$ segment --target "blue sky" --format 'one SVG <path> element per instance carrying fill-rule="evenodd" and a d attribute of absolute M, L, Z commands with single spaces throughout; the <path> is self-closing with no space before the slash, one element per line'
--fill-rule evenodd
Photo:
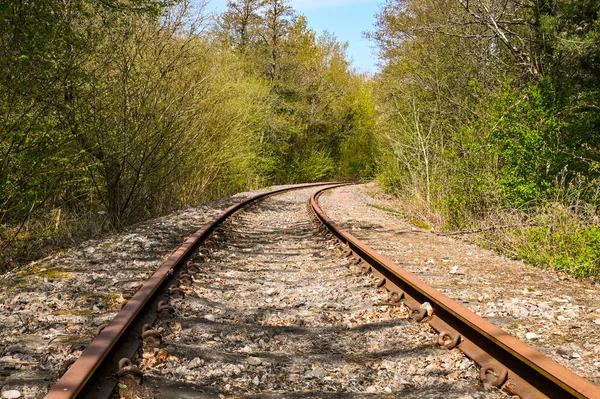
<path fill-rule="evenodd" d="M 291 0 L 291 4 L 294 9 L 307 17 L 309 25 L 319 33 L 326 30 L 336 35 L 340 41 L 349 42 L 348 53 L 349 58 L 353 60 L 353 64 L 359 71 L 375 73 L 377 60 L 372 48 L 372 43 L 363 37 L 363 32 L 373 30 L 373 26 L 380 1 L 374 0 Z M 207 11 L 223 11 L 226 7 L 227 0 L 208 0 Z"/>

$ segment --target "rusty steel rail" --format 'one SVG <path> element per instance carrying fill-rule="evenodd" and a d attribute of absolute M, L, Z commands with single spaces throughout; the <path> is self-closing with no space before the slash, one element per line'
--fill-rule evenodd
<path fill-rule="evenodd" d="M 99 334 L 68 369 L 44 398 L 49 399 L 60 399 L 75 398 L 89 388 L 88 384 L 103 363 L 115 349 L 137 319 L 146 311 L 146 307 L 155 301 L 156 296 L 162 291 L 172 275 L 176 272 L 216 227 L 236 212 L 248 205 L 266 197 L 288 191 L 323 185 L 334 187 L 340 184 L 328 183 L 314 183 L 285 188 L 271 191 L 254 196 L 230 207 L 187 239 L 159 268 L 143 285 L 125 305 L 114 318 Z M 109 381 L 102 381 L 102 385 L 111 384 L 116 387 L 116 378 Z M 100 394 L 96 393 L 91 396 L 95 398 Z M 107 392 L 112 392 L 112 386 Z M 116 370 L 111 374 L 115 374 Z"/>
<path fill-rule="evenodd" d="M 480 377 L 482 382 L 496 386 L 511 394 L 516 394 L 523 398 L 600 398 L 600 388 L 555 362 L 451 299 L 430 286 L 336 225 L 319 206 L 318 197 L 329 188 L 324 188 L 313 195 L 309 202 L 309 206 L 320 223 L 352 251 L 357 257 L 356 262 L 363 262 L 367 264 L 362 266 L 365 272 L 371 272 L 379 278 L 376 286 L 388 289 L 391 301 L 398 302 L 403 298 L 406 305 L 412 310 L 415 320 L 427 322 L 440 333 L 438 343 L 450 348 L 457 347 L 480 366 Z M 428 312 L 425 302 L 429 303 L 431 307 Z"/>

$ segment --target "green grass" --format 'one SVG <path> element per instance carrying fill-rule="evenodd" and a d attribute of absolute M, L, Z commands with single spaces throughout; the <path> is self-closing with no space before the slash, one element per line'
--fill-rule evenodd
<path fill-rule="evenodd" d="M 578 277 L 592 277 L 599 280 L 600 270 L 600 227 L 578 227 L 570 231 L 566 229 L 557 231 L 547 226 L 524 228 L 520 234 L 522 238 L 518 241 L 519 245 L 515 248 L 518 257 L 526 260 L 533 264 L 549 269 L 563 271 Z"/>

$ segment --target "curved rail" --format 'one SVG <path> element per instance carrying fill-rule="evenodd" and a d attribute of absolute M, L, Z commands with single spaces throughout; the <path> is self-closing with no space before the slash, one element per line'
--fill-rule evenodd
<path fill-rule="evenodd" d="M 404 297 L 405 304 L 415 312 L 415 320 L 426 321 L 440 334 L 439 341 L 441 345 L 450 340 L 448 347 L 456 346 L 481 367 L 480 374 L 482 380 L 524 398 L 600 398 L 600 388 L 540 353 L 436 290 L 336 225 L 324 212 L 318 204 L 318 197 L 329 188 L 325 188 L 315 193 L 309 202 L 316 218 L 333 234 L 351 250 L 369 265 L 369 269 L 380 278 L 377 285 L 389 289 L 392 299 L 399 300 Z M 434 311 L 431 315 L 424 311 L 424 302 L 429 302 Z"/>
<path fill-rule="evenodd" d="M 87 388 L 91 378 L 116 347 L 118 343 L 133 325 L 136 320 L 164 287 L 176 270 L 180 268 L 190 256 L 218 225 L 239 210 L 252 203 L 263 198 L 288 191 L 323 185 L 327 185 L 331 187 L 339 185 L 331 183 L 314 183 L 285 188 L 271 191 L 254 196 L 230 207 L 187 239 L 159 268 L 144 284 L 125 305 L 114 318 L 89 345 L 52 388 L 44 398 L 49 399 L 60 399 L 75 398 Z M 110 384 L 107 380 L 103 384 Z M 116 385 L 115 379 L 112 384 Z M 112 391 L 111 387 L 108 392 Z"/>

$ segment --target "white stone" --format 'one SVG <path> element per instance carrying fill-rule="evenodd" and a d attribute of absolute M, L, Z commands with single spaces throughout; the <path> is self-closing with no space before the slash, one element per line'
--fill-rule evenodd
<path fill-rule="evenodd" d="M 463 275 L 465 274 L 464 271 L 459 269 L 459 266 L 455 265 L 450 269 L 449 274 L 456 275 Z"/>
<path fill-rule="evenodd" d="M 202 365 L 202 362 L 200 358 L 199 357 L 195 357 L 195 358 L 191 360 L 188 366 L 189 369 L 193 369 L 197 368 Z"/>
<path fill-rule="evenodd" d="M 15 390 L 10 390 L 6 391 L 3 391 L 2 394 L 2 398 L 5 399 L 16 399 L 21 397 L 21 393 L 19 391 Z"/>
<path fill-rule="evenodd" d="M 247 363 L 251 365 L 257 366 L 262 364 L 263 362 L 260 358 L 256 357 L 250 357 L 247 359 Z"/>
<path fill-rule="evenodd" d="M 531 340 L 538 339 L 539 337 L 538 335 L 532 332 L 527 332 L 526 335 L 526 339 Z"/>
<path fill-rule="evenodd" d="M 322 367 L 318 367 L 316 368 L 308 371 L 304 374 L 304 378 L 307 379 L 315 378 L 318 379 L 324 378 L 326 375 L 326 371 Z"/>
<path fill-rule="evenodd" d="M 397 364 L 394 362 L 386 359 L 381 362 L 381 367 L 382 369 L 393 370 L 397 368 Z"/>

